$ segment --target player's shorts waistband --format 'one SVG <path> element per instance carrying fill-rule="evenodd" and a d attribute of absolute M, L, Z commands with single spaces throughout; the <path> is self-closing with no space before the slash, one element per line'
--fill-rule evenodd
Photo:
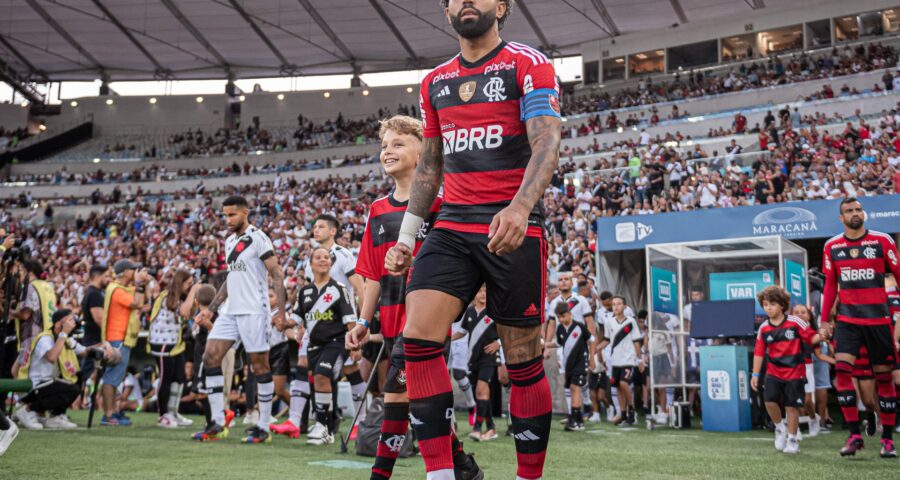
<path fill-rule="evenodd" d="M 490 224 L 456 222 L 443 220 L 438 220 L 433 228 L 441 228 L 459 232 L 480 234 L 487 235 L 489 232 Z M 528 226 L 526 232 L 527 237 L 543 238 L 543 228 L 539 226 Z"/>

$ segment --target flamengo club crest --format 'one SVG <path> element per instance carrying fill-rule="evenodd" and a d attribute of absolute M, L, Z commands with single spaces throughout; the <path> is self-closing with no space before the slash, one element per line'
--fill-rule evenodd
<path fill-rule="evenodd" d="M 476 81 L 470 81 L 464 83 L 460 85 L 459 90 L 459 95 L 461 99 L 465 102 L 469 102 L 474 95 L 476 90 Z"/>
<path fill-rule="evenodd" d="M 850 250 L 850 254 L 851 258 L 858 258 L 860 253 L 859 250 L 860 249 L 854 248 Z"/>

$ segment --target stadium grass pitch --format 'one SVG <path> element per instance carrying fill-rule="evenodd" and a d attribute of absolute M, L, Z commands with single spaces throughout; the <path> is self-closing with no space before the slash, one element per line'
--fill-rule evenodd
<path fill-rule="evenodd" d="M 205 444 L 190 441 L 189 436 L 196 428 L 169 430 L 156 428 L 156 414 L 132 413 L 134 427 L 101 427 L 96 424 L 92 431 L 85 429 L 87 412 L 74 412 L 70 417 L 82 427 L 73 431 L 23 431 L 0 461 L 0 479 L 179 479 L 183 478 L 343 480 L 368 479 L 372 459 L 352 454 L 339 454 L 339 444 L 317 447 L 305 445 L 305 436 L 298 440 L 276 437 L 271 444 L 247 445 L 239 443 L 243 427 L 235 428 L 227 440 Z M 697 430 L 657 430 L 650 432 L 643 428 L 621 429 L 607 423 L 589 424 L 587 432 L 565 433 L 555 417 L 544 478 L 548 480 L 605 479 L 767 479 L 863 478 L 867 480 L 900 478 L 900 462 L 878 458 L 878 438 L 866 438 L 866 448 L 853 459 L 843 459 L 837 454 L 847 433 L 838 429 L 832 433 L 802 440 L 800 454 L 791 456 L 776 452 L 773 446 L 773 435 L 766 432 L 714 433 Z M 506 423 L 498 418 L 501 438 L 487 443 L 465 442 L 466 450 L 474 452 L 487 480 L 515 478 L 515 452 L 512 438 L 502 436 Z M 400 480 L 422 480 L 424 469 L 421 457 L 398 460 L 393 478 Z M 461 415 L 461 437 L 465 440 L 470 429 Z M 202 418 L 192 417 L 199 426 Z"/>

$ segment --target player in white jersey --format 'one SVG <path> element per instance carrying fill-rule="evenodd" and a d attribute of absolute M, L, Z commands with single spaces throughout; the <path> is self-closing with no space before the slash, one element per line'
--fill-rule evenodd
<path fill-rule="evenodd" d="M 349 302 L 356 312 L 360 311 L 356 299 L 356 292 L 363 293 L 363 277 L 355 272 L 357 259 L 351 251 L 335 242 L 336 235 L 340 229 L 340 223 L 336 217 L 326 214 L 321 214 L 316 217 L 312 229 L 313 238 L 319 243 L 319 247 L 326 249 L 330 253 L 332 265 L 330 271 L 330 277 L 348 289 Z M 366 396 L 366 384 L 355 361 L 347 356 L 342 373 L 351 385 L 352 396 L 355 404 L 359 404 Z M 315 279 L 310 260 L 305 267 L 305 276 L 310 283 Z M 301 355 L 300 364 L 308 368 L 308 361 L 305 348 Z M 367 415 L 364 407 L 358 418 L 357 423 L 362 422 Z M 309 344 L 308 331 L 303 342 L 304 346 Z M 353 432 L 351 439 L 355 437 Z"/>
<path fill-rule="evenodd" d="M 278 305 L 286 305 L 286 296 L 283 271 L 277 261 L 272 243 L 268 236 L 248 222 L 249 205 L 245 197 L 233 196 L 223 201 L 223 211 L 228 229 L 232 234 L 226 239 L 225 248 L 228 273 L 225 281 L 211 304 L 198 315 L 198 319 L 209 321 L 217 311 L 218 317 L 209 334 L 203 357 L 203 367 L 212 417 L 212 421 L 203 432 L 194 435 L 194 439 L 203 441 L 220 439 L 228 436 L 224 407 L 222 360 L 226 353 L 236 341 L 241 341 L 249 357 L 253 373 L 256 377 L 259 408 L 259 423 L 247 430 L 246 443 L 261 443 L 271 441 L 269 430 L 274 384 L 269 362 L 268 323 L 273 322 L 280 331 L 284 329 L 286 322 L 283 308 L 272 316 L 268 294 L 270 276 Z"/>
<path fill-rule="evenodd" d="M 642 373 L 644 369 L 642 358 L 642 344 L 643 338 L 635 318 L 625 314 L 626 305 L 624 297 L 614 296 L 611 303 L 614 316 L 605 323 L 605 336 L 598 347 L 603 348 L 609 345 L 611 349 L 607 359 L 612 368 L 612 382 L 617 387 L 620 413 L 614 424 L 635 424 L 631 386 L 634 368 L 639 368 Z"/>

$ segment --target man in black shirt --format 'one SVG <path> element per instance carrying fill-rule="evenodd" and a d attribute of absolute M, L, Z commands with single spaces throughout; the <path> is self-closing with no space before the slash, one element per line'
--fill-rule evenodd
<path fill-rule="evenodd" d="M 93 265 L 89 271 L 89 285 L 81 303 L 81 308 L 84 333 L 82 344 L 88 347 L 95 346 L 102 343 L 101 334 L 101 324 L 103 320 L 104 300 L 104 292 L 111 279 L 107 266 Z M 81 361 L 81 371 L 79 380 L 84 384 L 91 376 L 95 368 L 94 358 L 88 354 Z"/>

